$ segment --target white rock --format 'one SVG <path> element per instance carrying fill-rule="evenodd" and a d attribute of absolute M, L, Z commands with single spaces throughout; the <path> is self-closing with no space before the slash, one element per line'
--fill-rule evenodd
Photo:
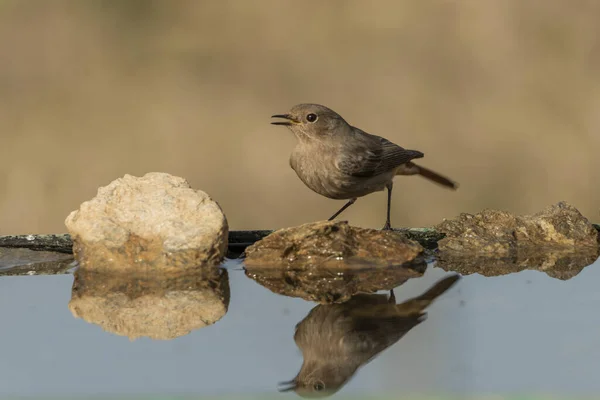
<path fill-rule="evenodd" d="M 65 220 L 65 224 L 74 241 L 74 252 L 83 267 L 105 266 L 129 263 L 118 267 L 122 269 L 133 264 L 174 267 L 173 262 L 218 263 L 223 259 L 227 248 L 228 227 L 226 218 L 218 204 L 204 192 L 192 189 L 185 179 L 164 173 L 149 173 L 140 178 L 126 175 L 99 189 L 96 197 L 83 203 L 78 210 L 72 212 Z"/>

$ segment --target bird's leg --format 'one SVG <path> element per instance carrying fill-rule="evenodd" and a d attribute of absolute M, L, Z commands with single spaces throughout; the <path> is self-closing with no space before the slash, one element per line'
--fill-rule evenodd
<path fill-rule="evenodd" d="M 389 301 L 388 299 L 389 304 L 395 304 L 396 302 L 395 295 L 393 289 L 390 290 L 390 294 Z"/>
<path fill-rule="evenodd" d="M 391 181 L 390 183 L 386 185 L 387 191 L 387 215 L 386 222 L 382 230 L 392 230 L 391 225 L 390 219 L 391 205 L 391 200 L 393 184 Z"/>
<path fill-rule="evenodd" d="M 352 205 L 357 199 L 358 198 L 355 198 L 351 199 L 339 210 L 332 216 L 327 220 L 330 221 L 334 219 L 339 215 L 346 209 Z"/>

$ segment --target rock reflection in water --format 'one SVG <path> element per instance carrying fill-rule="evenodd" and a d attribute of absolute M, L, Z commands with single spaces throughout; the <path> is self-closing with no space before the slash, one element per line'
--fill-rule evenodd
<path fill-rule="evenodd" d="M 188 334 L 193 330 L 213 324 L 222 318 L 227 311 L 230 298 L 228 274 L 226 270 L 214 267 L 184 273 L 170 274 L 154 272 L 150 274 L 92 272 L 80 269 L 75 274 L 69 308 L 75 317 L 100 326 L 106 331 L 123 336 L 127 336 L 132 340 L 141 337 L 148 337 L 154 339 L 167 340 Z"/>
<path fill-rule="evenodd" d="M 46 251 L 36 251 L 24 248 L 0 248 L 0 276 L 5 275 L 44 275 L 64 273 L 72 267 L 72 263 L 74 260 L 73 255 Z"/>
<path fill-rule="evenodd" d="M 397 305 L 392 291 L 390 296 L 378 294 L 353 296 L 348 302 L 341 304 L 317 305 L 296 327 L 294 339 L 303 356 L 303 364 L 297 376 L 289 382 L 282 383 L 281 391 L 294 391 L 302 397 L 326 397 L 335 393 L 345 385 L 358 369 L 372 360 L 380 353 L 395 343 L 413 328 L 426 319 L 425 310 L 432 302 L 455 284 L 459 280 L 459 275 L 452 275 L 441 280 L 422 295 Z"/>
<path fill-rule="evenodd" d="M 499 276 L 519 272 L 525 270 L 537 270 L 545 273 L 550 277 L 562 280 L 568 280 L 580 273 L 584 268 L 594 263 L 599 258 L 599 248 L 563 249 L 549 249 L 539 248 L 527 251 L 520 250 L 510 257 L 476 256 L 472 254 L 463 254 L 451 252 L 442 252 L 437 255 L 437 266 L 447 271 L 457 272 L 463 275 L 469 275 L 475 273 L 485 276 Z"/>
<path fill-rule="evenodd" d="M 275 293 L 291 297 L 297 297 L 320 303 L 341 303 L 346 301 L 356 294 L 365 293 L 373 293 L 380 290 L 390 290 L 403 284 L 409 279 L 422 276 L 428 266 L 423 261 L 404 266 L 382 267 L 371 267 L 321 268 L 312 267 L 305 269 L 289 269 L 273 267 L 245 266 L 246 275 L 268 289 Z"/>

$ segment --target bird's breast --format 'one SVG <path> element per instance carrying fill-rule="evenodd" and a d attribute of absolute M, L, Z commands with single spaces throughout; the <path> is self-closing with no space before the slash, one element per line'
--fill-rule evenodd
<path fill-rule="evenodd" d="M 393 179 L 394 171 L 373 177 L 359 177 L 346 174 L 339 168 L 338 163 L 342 155 L 343 148 L 334 146 L 320 147 L 316 145 L 298 145 L 294 150 L 290 158 L 290 165 L 305 185 L 317 193 L 332 199 L 350 199 L 360 197 L 376 191 L 383 190 L 388 182 Z"/>
<path fill-rule="evenodd" d="M 311 148 L 304 146 L 298 146 L 291 155 L 290 160 L 290 165 L 305 185 L 317 193 L 329 198 L 336 199 L 348 199 L 353 197 L 343 188 L 347 185 L 345 181 L 346 179 L 336 166 L 336 157 L 337 153 L 335 148 Z"/>

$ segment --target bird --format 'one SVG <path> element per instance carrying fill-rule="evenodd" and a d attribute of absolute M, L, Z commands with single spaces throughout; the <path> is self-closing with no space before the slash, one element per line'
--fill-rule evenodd
<path fill-rule="evenodd" d="M 272 118 L 280 118 L 284 121 L 275 121 L 270 124 L 285 126 L 294 134 L 297 140 L 289 160 L 290 165 L 302 182 L 313 191 L 330 199 L 347 200 L 343 207 L 327 220 L 333 220 L 354 203 L 360 197 L 387 189 L 387 209 L 386 220 L 383 230 L 391 230 L 390 214 L 393 180 L 396 175 L 419 175 L 444 187 L 455 190 L 459 185 L 450 179 L 422 166 L 415 164 L 413 160 L 423 158 L 425 154 L 420 151 L 405 149 L 380 136 L 373 135 L 351 125 L 337 113 L 324 105 L 307 103 L 294 105 L 287 113 L 272 115 Z"/>
<path fill-rule="evenodd" d="M 422 295 L 397 304 L 392 289 L 389 296 L 382 294 L 359 294 L 342 304 L 320 304 L 313 308 L 303 320 L 296 325 L 294 340 L 302 353 L 303 361 L 301 368 L 294 379 L 279 384 L 281 392 L 293 391 L 302 397 L 312 398 L 330 396 L 340 390 L 355 374 L 363 366 L 371 361 L 382 352 L 397 342 L 412 329 L 424 321 L 427 316 L 425 309 L 436 299 L 452 287 L 461 277 L 457 274 L 453 274 L 440 280 Z"/>

